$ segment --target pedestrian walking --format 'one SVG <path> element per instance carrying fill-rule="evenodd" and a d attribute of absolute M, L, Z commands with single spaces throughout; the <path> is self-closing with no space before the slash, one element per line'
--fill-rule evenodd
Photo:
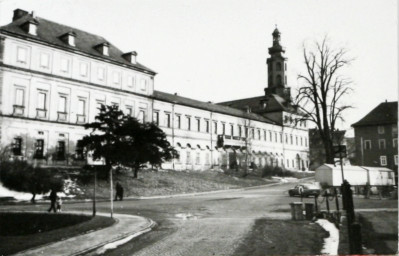
<path fill-rule="evenodd" d="M 49 210 L 48 208 L 48 212 L 51 212 L 53 209 L 53 212 L 56 212 L 56 208 L 57 192 L 53 189 L 52 189 L 50 194 L 49 197 L 51 204 Z"/>
<path fill-rule="evenodd" d="M 123 196 L 124 190 L 122 186 L 118 181 L 116 184 L 116 190 L 115 201 L 119 200 L 118 199 L 118 197 L 121 202 L 123 200 Z"/>

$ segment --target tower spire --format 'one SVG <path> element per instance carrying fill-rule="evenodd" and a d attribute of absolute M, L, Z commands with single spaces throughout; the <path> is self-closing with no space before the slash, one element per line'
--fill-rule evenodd
<path fill-rule="evenodd" d="M 275 29 L 272 34 L 273 38 L 273 46 L 280 46 L 280 41 L 281 37 L 280 39 L 281 34 L 278 29 L 277 26 L 277 24 L 274 25 L 276 26 Z"/>
<path fill-rule="evenodd" d="M 286 74 L 287 68 L 287 58 L 284 56 L 285 50 L 280 43 L 281 39 L 281 34 L 277 27 L 277 23 L 272 35 L 273 41 L 272 47 L 268 48 L 268 53 L 269 51 L 270 56 L 267 60 L 268 72 L 268 85 L 265 90 L 266 94 L 277 94 L 281 96 L 284 96 L 286 90 L 287 78 Z"/>

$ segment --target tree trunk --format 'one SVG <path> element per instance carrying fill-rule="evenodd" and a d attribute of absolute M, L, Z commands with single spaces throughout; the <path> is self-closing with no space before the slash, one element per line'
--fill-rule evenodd
<path fill-rule="evenodd" d="M 334 164 L 334 159 L 333 144 L 332 142 L 329 138 L 324 141 L 325 155 L 325 162 L 328 164 Z"/>
<path fill-rule="evenodd" d="M 35 199 L 36 193 L 32 193 L 33 196 L 32 197 L 30 201 L 31 201 L 31 203 L 35 204 L 36 203 Z"/>

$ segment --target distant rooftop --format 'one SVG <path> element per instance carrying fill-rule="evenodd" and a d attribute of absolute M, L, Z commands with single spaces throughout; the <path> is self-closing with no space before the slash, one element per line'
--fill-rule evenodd
<path fill-rule="evenodd" d="M 360 120 L 352 125 L 354 127 L 364 126 L 375 125 L 394 124 L 398 122 L 398 103 L 397 101 L 395 102 L 385 102 L 381 103 L 365 116 Z"/>
<path fill-rule="evenodd" d="M 260 96 L 229 101 L 223 102 L 218 103 L 218 105 L 222 105 L 243 110 L 250 108 L 252 112 L 257 113 L 263 113 L 280 111 L 284 111 L 292 113 L 303 114 L 302 112 L 297 109 L 295 109 L 293 105 L 282 97 L 276 94 L 271 94 L 267 96 Z M 262 102 L 266 102 L 266 108 L 262 107 Z"/>
<path fill-rule="evenodd" d="M 247 118 L 253 120 L 274 124 L 275 122 L 261 115 L 254 113 L 249 113 L 243 110 L 221 105 L 208 102 L 204 102 L 176 95 L 177 94 L 171 94 L 155 90 L 154 91 L 153 97 L 158 100 L 187 106 L 219 113 L 243 118 Z"/>

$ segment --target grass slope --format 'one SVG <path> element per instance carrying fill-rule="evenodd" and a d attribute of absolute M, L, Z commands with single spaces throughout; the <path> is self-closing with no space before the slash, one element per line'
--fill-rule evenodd
<path fill-rule="evenodd" d="M 114 183 L 120 182 L 124 188 L 124 196 L 143 196 L 168 195 L 184 193 L 201 192 L 219 190 L 231 189 L 268 184 L 274 182 L 270 179 L 261 178 L 257 175 L 250 174 L 243 178 L 241 173 L 233 171 L 229 173 L 225 173 L 214 171 L 210 171 L 194 172 L 166 170 L 160 171 L 144 170 L 139 173 L 139 179 L 133 179 L 131 172 L 124 172 L 114 176 Z M 104 180 L 99 180 L 97 190 L 97 198 L 109 198 L 109 182 Z M 84 193 L 77 198 L 91 198 L 93 191 L 93 183 L 89 183 L 81 187 Z"/>
<path fill-rule="evenodd" d="M 320 254 L 323 244 L 324 238 L 328 237 L 328 233 L 318 225 L 314 223 L 310 225 L 308 221 L 277 220 L 267 219 L 258 219 L 253 226 L 252 230 L 243 241 L 233 255 L 250 255 L 254 256 L 273 255 L 311 255 Z"/>
<path fill-rule="evenodd" d="M 0 213 L 0 255 L 7 255 L 11 254 L 49 243 L 69 238 L 81 234 L 107 227 L 111 225 L 116 221 L 112 219 L 100 216 L 92 217 L 81 215 L 55 214 L 36 213 Z M 60 232 L 60 228 L 62 228 L 62 232 Z"/>

